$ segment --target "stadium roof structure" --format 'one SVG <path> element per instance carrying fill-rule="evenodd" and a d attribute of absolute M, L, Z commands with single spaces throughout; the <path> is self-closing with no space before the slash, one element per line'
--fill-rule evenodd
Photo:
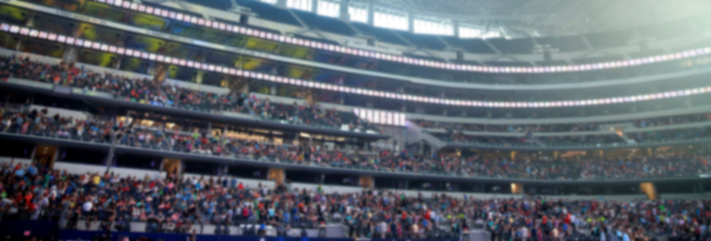
<path fill-rule="evenodd" d="M 507 37 L 533 37 L 575 35 L 606 31 L 611 31 L 651 25 L 659 23 L 677 20 L 685 17 L 711 13 L 711 2 L 702 0 L 677 1 L 661 0 L 628 0 L 624 1 L 608 0 L 585 1 L 581 0 L 443 0 L 439 1 L 425 0 L 372 0 L 374 5 L 380 5 L 400 9 L 405 9 L 415 15 L 420 15 L 453 19 L 463 25 L 471 25 L 489 28 L 502 28 Z"/>

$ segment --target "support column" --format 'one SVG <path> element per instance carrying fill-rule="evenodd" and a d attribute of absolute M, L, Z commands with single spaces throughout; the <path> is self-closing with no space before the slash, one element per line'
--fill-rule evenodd
<path fill-rule="evenodd" d="M 249 92 L 249 81 L 239 78 L 232 76 L 225 76 L 222 81 L 221 86 L 230 89 L 231 92 L 236 94 L 247 93 Z"/>
<path fill-rule="evenodd" d="M 115 69 L 119 69 L 121 68 L 122 60 L 122 56 L 116 54 L 111 64 L 110 63 L 110 67 Z M 125 47 L 126 37 L 127 36 L 123 35 L 116 41 L 116 45 L 120 47 Z"/>
<path fill-rule="evenodd" d="M 66 63 L 75 63 L 77 60 L 79 49 L 79 48 L 73 45 L 65 45 L 65 50 L 62 56 L 62 60 Z M 72 36 L 76 38 L 80 37 L 81 33 L 80 24 L 77 24 L 74 28 L 72 32 Z"/>
<path fill-rule="evenodd" d="M 175 176 L 179 177 L 182 173 L 182 160 L 178 159 L 170 158 L 164 158 L 162 161 L 161 170 L 159 171 L 166 173 L 166 177 L 171 177 Z"/>
<path fill-rule="evenodd" d="M 114 157 L 116 142 L 116 138 L 117 132 L 112 130 L 110 140 L 110 147 L 109 152 L 107 157 L 106 168 L 106 172 L 109 172 L 113 163 L 115 157 Z"/>
<path fill-rule="evenodd" d="M 348 11 L 349 1 L 350 0 L 342 0 L 340 4 L 340 20 L 347 22 L 351 21 L 350 20 L 350 16 Z"/>
<path fill-rule="evenodd" d="M 34 16 L 37 15 L 33 12 L 32 12 L 29 17 L 29 19 L 25 24 L 25 26 L 29 28 L 33 28 L 35 24 L 34 23 Z M 18 51 L 22 51 L 22 43 L 23 39 L 22 37 L 18 37 L 18 40 L 15 46 L 15 50 Z"/>
<path fill-rule="evenodd" d="M 39 164 L 43 167 L 52 168 L 55 161 L 56 161 L 58 154 L 58 147 L 54 146 L 42 145 L 36 145 L 31 156 L 32 164 Z"/>
<path fill-rule="evenodd" d="M 656 188 L 654 184 L 650 182 L 643 182 L 645 183 L 640 183 L 640 189 L 643 193 L 647 195 L 647 197 L 651 200 L 655 200 L 658 198 L 658 194 L 656 190 Z"/>
<path fill-rule="evenodd" d="M 305 100 L 307 102 L 309 106 L 313 106 L 315 102 L 313 90 L 311 89 L 309 89 L 305 91 L 304 101 Z"/>
<path fill-rule="evenodd" d="M 318 13 L 318 2 L 320 1 L 316 0 L 313 0 L 312 3 L 312 12 L 316 14 Z"/>
<path fill-rule="evenodd" d="M 455 37 L 459 37 L 459 21 L 456 21 L 456 20 L 452 22 L 454 30 L 453 28 L 454 33 L 453 31 Z"/>
<path fill-rule="evenodd" d="M 285 172 L 283 169 L 271 168 L 268 171 L 268 179 L 271 180 L 275 181 L 276 186 L 280 186 L 284 184 L 285 182 Z"/>
<path fill-rule="evenodd" d="M 345 102 L 345 94 L 342 92 L 338 92 L 339 98 L 339 104 L 343 105 Z M 339 86 L 343 86 L 344 84 L 344 77 L 340 77 L 336 82 Z"/>
<path fill-rule="evenodd" d="M 288 0 L 277 0 L 277 4 L 275 4 L 279 7 L 284 8 L 286 7 L 286 1 Z"/>
<path fill-rule="evenodd" d="M 371 176 L 360 176 L 359 185 L 364 188 L 374 188 L 375 186 L 375 181 L 373 177 Z"/>
<path fill-rule="evenodd" d="M 374 1 L 368 1 L 367 5 L 368 21 L 367 23 L 370 25 L 373 25 L 374 21 Z"/>
<path fill-rule="evenodd" d="M 412 31 L 414 34 L 414 12 L 412 11 L 408 11 L 407 15 L 408 25 L 408 31 Z"/>
<path fill-rule="evenodd" d="M 514 194 L 524 194 L 524 185 L 520 183 L 511 183 L 511 193 Z"/>
<path fill-rule="evenodd" d="M 205 72 L 204 70 L 198 70 L 195 78 L 195 82 L 198 84 L 201 84 L 202 83 L 204 78 Z"/>
<path fill-rule="evenodd" d="M 35 24 L 34 23 L 34 19 L 36 15 L 36 13 L 35 12 L 31 12 L 28 18 L 28 20 L 26 24 L 24 25 L 29 28 L 34 28 Z"/>
<path fill-rule="evenodd" d="M 168 69 L 168 65 L 164 63 L 162 63 L 154 62 L 149 69 L 149 74 L 153 76 L 153 80 L 160 83 L 160 82 L 164 81 L 167 75 Z"/>

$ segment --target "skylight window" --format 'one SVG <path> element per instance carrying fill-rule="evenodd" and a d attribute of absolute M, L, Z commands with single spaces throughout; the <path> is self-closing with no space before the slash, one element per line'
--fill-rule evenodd
<path fill-rule="evenodd" d="M 501 33 L 498 31 L 491 31 L 493 30 L 485 31 L 483 30 L 478 28 L 468 27 L 459 27 L 459 37 L 462 38 L 480 38 L 484 39 L 491 38 L 497 38 L 501 37 Z"/>
<path fill-rule="evenodd" d="M 394 10 L 386 10 L 376 10 L 374 13 L 374 26 L 379 27 L 406 31 L 409 29 L 408 24 L 408 18 L 406 13 L 399 12 Z"/>
<path fill-rule="evenodd" d="M 313 7 L 313 3 L 312 0 L 287 0 L 287 7 L 299 10 L 311 12 Z"/>
<path fill-rule="evenodd" d="M 348 10 L 350 21 L 355 22 L 368 23 L 368 9 L 367 5 L 363 4 L 358 4 L 351 2 L 348 7 Z"/>
<path fill-rule="evenodd" d="M 335 17 L 336 18 L 340 16 L 340 3 L 338 2 L 327 0 L 318 0 L 317 13 L 319 15 L 331 17 Z"/>
<path fill-rule="evenodd" d="M 435 21 L 423 19 L 415 19 L 413 22 L 414 32 L 420 34 L 424 34 L 443 35 L 450 36 L 454 35 L 454 27 L 452 23 L 444 20 L 439 21 Z"/>

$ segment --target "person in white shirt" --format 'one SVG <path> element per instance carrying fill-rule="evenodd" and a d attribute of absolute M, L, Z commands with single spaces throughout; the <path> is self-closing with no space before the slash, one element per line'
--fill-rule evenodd
<path fill-rule="evenodd" d="M 520 230 L 521 234 L 521 238 L 524 240 L 528 240 L 529 235 L 529 231 L 527 227 L 526 226 L 522 226 Z"/>
<path fill-rule="evenodd" d="M 86 213 L 87 213 L 91 211 L 93 207 L 93 203 L 91 201 L 87 200 L 82 206 L 82 210 Z"/>

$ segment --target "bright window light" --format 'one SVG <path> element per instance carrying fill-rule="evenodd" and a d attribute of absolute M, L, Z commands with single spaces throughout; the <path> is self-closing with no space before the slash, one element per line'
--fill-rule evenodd
<path fill-rule="evenodd" d="M 443 35 L 450 36 L 454 35 L 454 28 L 452 22 L 442 21 L 434 21 L 422 19 L 414 19 L 413 24 L 414 32 L 420 34 L 426 34 Z"/>
<path fill-rule="evenodd" d="M 502 34 L 498 31 L 488 31 L 490 32 L 486 32 L 480 36 L 484 39 L 494 38 L 498 38 L 502 37 Z"/>
<path fill-rule="evenodd" d="M 501 37 L 501 33 L 498 31 L 491 31 L 493 30 L 485 31 L 483 30 L 478 28 L 468 27 L 459 27 L 459 38 L 480 38 L 484 39 L 491 38 L 497 38 Z"/>
<path fill-rule="evenodd" d="M 407 14 L 403 13 L 399 13 L 393 10 L 385 10 L 381 11 L 374 11 L 374 26 L 379 27 L 407 31 L 408 29 L 408 21 Z"/>
<path fill-rule="evenodd" d="M 340 16 L 340 3 L 332 1 L 326 0 L 319 0 L 318 3 L 317 10 L 317 14 L 319 15 L 331 17 L 335 17 L 336 18 Z"/>
<path fill-rule="evenodd" d="M 459 27 L 459 37 L 462 38 L 480 38 L 481 34 L 482 36 L 482 31 L 481 29 L 466 27 Z"/>
<path fill-rule="evenodd" d="M 277 0 L 260 0 L 258 1 L 270 4 L 276 4 L 277 2 Z"/>
<path fill-rule="evenodd" d="M 367 5 L 363 4 L 360 4 L 350 3 L 348 7 L 348 10 L 350 21 L 356 22 L 367 23 L 368 21 L 368 9 Z"/>
<path fill-rule="evenodd" d="M 287 0 L 287 7 L 299 10 L 311 12 L 312 10 L 313 4 L 312 0 Z"/>

